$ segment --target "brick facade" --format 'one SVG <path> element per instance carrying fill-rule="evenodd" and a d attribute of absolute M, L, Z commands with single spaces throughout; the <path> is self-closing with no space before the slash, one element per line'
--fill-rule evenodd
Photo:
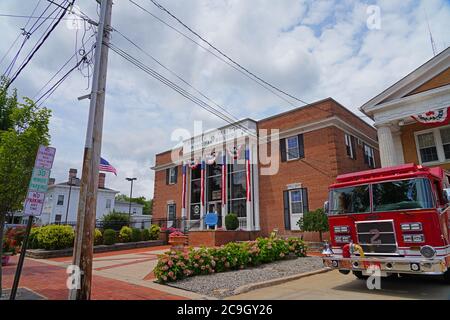
<path fill-rule="evenodd" d="M 293 232 L 285 229 L 283 194 L 289 184 L 296 183 L 307 189 L 309 209 L 314 210 L 322 207 L 324 202 L 327 198 L 328 186 L 333 183 L 337 175 L 357 171 L 370 169 L 364 160 L 363 145 L 366 144 L 374 148 L 376 168 L 380 166 L 376 130 L 334 100 L 330 98 L 304 107 L 261 120 L 257 122 L 258 129 L 280 129 L 280 138 L 303 134 L 304 150 L 304 159 L 280 162 L 278 174 L 274 175 L 259 175 L 259 212 L 261 232 L 265 236 L 274 229 L 278 229 L 281 234 L 289 234 Z M 177 204 L 177 217 L 181 217 L 181 196 L 182 190 L 181 177 L 181 169 L 178 169 L 178 183 L 174 185 L 166 185 L 166 169 L 170 164 L 170 151 L 156 155 L 156 165 L 153 215 L 153 219 L 165 219 L 167 215 L 167 204 L 170 200 Z M 355 159 L 348 158 L 346 149 L 345 138 L 346 133 L 355 137 Z"/>

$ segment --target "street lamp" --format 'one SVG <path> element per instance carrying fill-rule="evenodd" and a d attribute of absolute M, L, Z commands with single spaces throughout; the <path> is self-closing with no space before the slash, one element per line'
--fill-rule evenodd
<path fill-rule="evenodd" d="M 131 182 L 130 196 L 129 199 L 129 222 L 131 225 L 131 207 L 132 197 L 133 185 L 133 181 L 137 180 L 137 178 L 126 178 L 126 180 Z"/>

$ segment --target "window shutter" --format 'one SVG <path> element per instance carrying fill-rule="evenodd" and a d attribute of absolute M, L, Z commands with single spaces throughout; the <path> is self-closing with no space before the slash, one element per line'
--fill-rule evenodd
<path fill-rule="evenodd" d="M 174 183 L 176 184 L 177 183 L 178 175 L 178 167 L 176 167 L 174 168 L 175 174 L 175 179 Z"/>
<path fill-rule="evenodd" d="M 356 143 L 355 139 L 356 140 L 354 136 L 351 136 L 351 146 L 353 155 L 352 158 L 354 160 L 356 160 Z"/>
<path fill-rule="evenodd" d="M 280 139 L 280 144 L 281 160 L 282 162 L 286 162 L 287 161 L 286 146 L 286 139 Z"/>
<path fill-rule="evenodd" d="M 303 134 L 299 134 L 298 137 L 299 153 L 299 157 L 300 159 L 305 158 L 304 145 L 304 139 Z"/>
<path fill-rule="evenodd" d="M 170 169 L 168 169 L 170 168 L 166 169 L 166 185 L 169 185 L 169 180 L 170 182 L 169 178 L 170 180 Z"/>
<path fill-rule="evenodd" d="M 289 205 L 289 191 L 285 191 L 283 192 L 284 204 L 284 218 L 285 230 L 291 230 L 291 223 Z"/>
<path fill-rule="evenodd" d="M 304 213 L 309 212 L 308 197 L 308 193 L 306 188 L 303 188 L 302 191 L 303 214 Z"/>

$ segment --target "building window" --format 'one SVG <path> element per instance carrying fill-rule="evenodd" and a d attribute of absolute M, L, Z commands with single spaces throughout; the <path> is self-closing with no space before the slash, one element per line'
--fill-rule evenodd
<path fill-rule="evenodd" d="M 200 212 L 201 206 L 200 202 L 201 192 L 201 168 L 200 164 L 196 167 L 191 169 L 191 177 L 190 200 L 190 219 L 193 220 L 199 220 L 200 218 Z"/>
<path fill-rule="evenodd" d="M 375 168 L 376 167 L 375 160 L 375 156 L 374 149 L 371 147 L 365 144 L 364 145 L 363 149 L 364 151 L 364 160 L 367 165 L 371 168 Z"/>
<path fill-rule="evenodd" d="M 174 221 L 175 221 L 176 217 L 176 204 L 168 204 L 167 207 L 167 213 L 168 223 L 168 227 L 172 226 Z"/>
<path fill-rule="evenodd" d="M 435 139 L 433 131 L 428 133 L 417 135 L 418 146 L 421 159 L 422 163 L 429 162 L 438 161 L 438 156 Z"/>
<path fill-rule="evenodd" d="M 295 137 L 291 137 L 286 139 L 287 161 L 288 160 L 292 160 L 299 159 L 299 147 L 298 138 L 296 135 Z"/>
<path fill-rule="evenodd" d="M 246 169 L 244 164 L 242 164 L 245 160 L 245 156 L 244 152 L 241 152 L 239 159 L 234 160 L 228 167 L 228 186 L 229 184 L 228 193 L 228 213 L 233 213 L 242 218 L 246 217 L 247 213 L 247 204 L 246 175 Z"/>
<path fill-rule="evenodd" d="M 133 214 L 136 214 L 137 213 L 137 209 L 135 208 L 133 208 Z"/>
<path fill-rule="evenodd" d="M 301 190 L 294 190 L 289 192 L 290 204 L 290 211 L 291 215 L 294 214 L 303 214 L 302 195 Z"/>
<path fill-rule="evenodd" d="M 450 127 L 448 127 L 446 128 L 440 129 L 440 133 L 445 159 L 448 160 L 450 159 Z"/>
<path fill-rule="evenodd" d="M 354 160 L 356 159 L 355 140 L 356 139 L 352 136 L 347 134 L 345 134 L 345 136 L 346 152 L 348 157 Z"/>
<path fill-rule="evenodd" d="M 284 214 L 285 230 L 300 230 L 298 223 L 303 216 L 303 214 L 309 210 L 308 203 L 308 193 L 306 188 L 301 188 L 299 189 L 287 190 L 283 192 Z"/>
<path fill-rule="evenodd" d="M 55 216 L 55 223 L 57 224 L 61 223 L 62 219 L 62 215 L 58 214 L 56 215 Z"/>
<path fill-rule="evenodd" d="M 106 209 L 110 209 L 111 207 L 111 199 L 107 199 L 106 202 Z"/>
<path fill-rule="evenodd" d="M 57 204 L 58 205 L 62 205 L 60 206 L 64 205 L 64 195 L 58 195 Z"/>
<path fill-rule="evenodd" d="M 166 184 L 168 185 L 172 185 L 177 183 L 178 167 L 171 167 L 173 168 L 168 168 L 166 171 Z"/>

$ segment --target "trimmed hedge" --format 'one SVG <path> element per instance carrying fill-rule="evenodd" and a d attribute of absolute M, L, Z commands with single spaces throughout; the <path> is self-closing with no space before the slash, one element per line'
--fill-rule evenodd
<path fill-rule="evenodd" d="M 138 242 L 142 241 L 142 233 L 140 229 L 136 228 L 132 228 L 131 238 L 131 242 Z"/>
<path fill-rule="evenodd" d="M 42 227 L 33 229 L 31 237 L 31 241 L 32 247 L 35 247 L 48 250 L 55 250 L 68 248 L 73 247 L 75 232 L 71 226 L 59 225 L 49 225 Z"/>
<path fill-rule="evenodd" d="M 132 231 L 132 229 L 131 228 L 127 226 L 123 226 L 120 230 L 119 235 L 119 240 L 124 243 L 129 242 L 131 241 Z"/>
<path fill-rule="evenodd" d="M 151 236 L 150 231 L 149 229 L 143 229 L 142 232 L 142 241 L 147 241 L 151 240 Z"/>
<path fill-rule="evenodd" d="M 103 234 L 103 244 L 108 245 L 112 245 L 116 243 L 117 239 L 116 231 L 112 229 L 106 229 Z"/>
<path fill-rule="evenodd" d="M 98 229 L 96 227 L 94 235 L 94 245 L 99 245 L 103 244 L 103 237 L 102 232 Z"/>
<path fill-rule="evenodd" d="M 153 224 L 150 227 L 150 240 L 157 240 L 161 231 L 161 227 L 157 225 Z"/>
<path fill-rule="evenodd" d="M 208 248 L 204 247 L 199 249 L 190 248 L 188 252 L 171 251 L 160 256 L 157 264 L 153 271 L 159 283 L 169 282 L 191 276 L 211 274 L 217 272 L 222 272 L 250 267 L 283 259 L 290 255 L 301 257 L 305 257 L 307 248 L 305 243 L 300 238 L 294 238 L 284 239 L 273 237 L 267 238 L 259 238 L 255 241 L 233 243 L 229 243 L 219 248 Z"/>
<path fill-rule="evenodd" d="M 239 220 L 237 215 L 232 213 L 229 214 L 225 216 L 225 225 L 226 229 L 231 231 L 235 230 L 239 228 Z"/>

